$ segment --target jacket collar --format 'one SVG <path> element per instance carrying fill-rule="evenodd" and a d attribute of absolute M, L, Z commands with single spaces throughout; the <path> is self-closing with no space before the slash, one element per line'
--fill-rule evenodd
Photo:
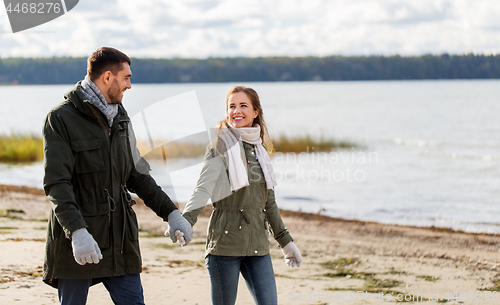
<path fill-rule="evenodd" d="M 90 107 L 95 107 L 89 101 L 85 102 L 83 97 L 82 90 L 81 81 L 75 84 L 75 87 L 70 90 L 64 95 L 65 99 L 69 100 L 73 104 L 77 110 L 91 118 L 97 120 Z M 121 103 L 119 105 L 118 112 L 117 116 L 113 119 L 113 125 L 120 122 L 129 121 L 130 119 L 127 112 Z M 107 121 L 101 112 L 102 111 L 98 111 L 102 116 L 106 123 Z"/>
<path fill-rule="evenodd" d="M 81 82 L 83 81 L 79 81 L 75 86 L 75 87 L 70 90 L 64 95 L 65 99 L 69 100 L 75 107 L 76 109 L 86 115 L 95 119 L 95 117 L 92 112 L 92 111 L 89 107 L 89 106 L 84 103 L 84 99 L 82 93 L 82 89 Z"/>

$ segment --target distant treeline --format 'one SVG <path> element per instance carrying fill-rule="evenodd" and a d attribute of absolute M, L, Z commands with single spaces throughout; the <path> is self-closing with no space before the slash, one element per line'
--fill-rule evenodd
<path fill-rule="evenodd" d="M 185 59 L 178 58 L 170 59 L 156 59 L 132 58 L 133 83 L 218 82 L 288 81 L 371 80 L 463 79 L 485 79 L 500 78 L 500 55 L 451 55 L 445 54 L 408 57 L 394 56 L 387 57 L 381 56 L 349 57 L 340 56 L 318 57 L 287 57 L 231 58 Z M 86 58 L 66 58 L 10 58 L 0 59 L 0 84 L 70 84 L 82 79 L 86 73 Z"/>

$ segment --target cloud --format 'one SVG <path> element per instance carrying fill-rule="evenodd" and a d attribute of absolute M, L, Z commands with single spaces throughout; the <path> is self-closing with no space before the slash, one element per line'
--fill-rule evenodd
<path fill-rule="evenodd" d="M 71 12 L 53 21 L 30 30 L 15 34 L 9 33 L 10 28 L 5 11 L 0 16 L 0 56 L 86 56 L 99 47 L 104 45 L 117 47 L 132 56 L 149 57 L 186 57 L 199 58 L 227 56 L 278 56 L 329 55 L 333 54 L 350 55 L 391 54 L 414 55 L 429 53 L 499 53 L 500 2 L 493 0 L 271 0 L 168 0 L 120 0 L 108 1 L 86 0 L 80 2 Z"/>

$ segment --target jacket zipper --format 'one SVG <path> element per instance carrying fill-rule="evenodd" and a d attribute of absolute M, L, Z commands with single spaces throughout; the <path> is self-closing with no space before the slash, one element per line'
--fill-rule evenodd
<path fill-rule="evenodd" d="M 89 102 L 89 106 L 93 113 L 96 117 L 98 122 L 101 126 L 102 127 L 105 134 L 105 136 L 108 140 L 107 143 L 109 151 L 110 165 L 109 171 L 110 169 L 109 191 L 106 187 L 104 190 L 106 192 L 108 202 L 109 204 L 111 198 L 114 204 L 114 201 L 112 197 L 110 198 L 110 191 L 111 193 L 111 197 L 113 193 L 112 188 L 112 180 L 113 182 L 112 173 L 112 165 L 111 144 L 111 137 L 110 139 L 111 133 L 111 128 L 106 124 L 102 121 L 102 116 L 100 116 L 96 109 L 94 105 Z M 111 217 L 110 213 L 115 210 L 113 208 L 112 210 L 110 205 L 110 209 L 108 212 L 108 226 L 110 226 Z"/>
<path fill-rule="evenodd" d="M 91 109 L 105 133 L 105 135 L 107 131 L 108 146 L 110 153 L 110 185 L 109 185 L 112 195 L 112 166 L 111 143 L 111 128 L 102 121 L 102 116 L 99 115 L 92 104 Z M 126 216 L 127 210 L 126 212 L 125 202 L 122 201 L 123 213 L 124 217 L 123 221 L 124 223 L 123 228 L 123 232 L 120 253 L 123 253 L 124 239 L 125 235 L 126 223 Z M 108 203 L 111 199 L 114 205 L 114 209 L 110 209 L 108 212 L 108 226 L 110 226 L 110 212 L 116 210 L 116 205 L 113 199 L 110 195 L 108 190 L 106 187 L 105 191 L 107 192 L 108 199 Z M 127 131 L 127 140 L 129 147 L 130 151 L 130 145 L 129 141 L 128 130 Z M 129 120 L 121 120 L 115 123 L 125 122 Z"/>
<path fill-rule="evenodd" d="M 109 155 L 109 189 L 104 187 L 106 194 L 109 207 L 108 214 L 108 227 L 112 226 L 111 225 L 111 212 L 114 212 L 116 208 L 115 202 L 112 196 L 113 196 L 113 164 L 111 154 L 111 128 L 102 121 L 102 115 L 101 117 L 95 108 L 91 103 L 90 108 L 94 114 L 102 128 L 106 137 L 107 137 L 108 141 L 105 141 L 108 143 Z M 113 204 L 113 209 L 111 206 L 111 201 Z M 109 194 L 111 190 L 111 195 Z"/>
<path fill-rule="evenodd" d="M 106 187 L 103 191 L 107 192 L 108 199 L 109 201 L 109 192 L 111 192 L 111 196 L 113 194 L 112 187 L 112 167 L 111 144 L 111 129 L 107 123 L 107 122 L 103 123 L 102 118 L 99 114 L 95 108 L 95 106 L 89 102 L 92 111 L 96 117 L 104 132 L 108 140 L 107 142 L 109 150 L 110 165 L 109 170 L 110 170 L 109 191 Z M 116 275 L 117 266 L 117 262 L 116 259 L 113 259 L 114 263 L 114 274 Z M 111 216 L 111 211 L 108 211 L 108 227 L 110 226 Z M 115 257 L 114 250 L 114 246 L 112 243 L 113 258 Z M 112 231 L 111 234 L 113 235 Z"/>

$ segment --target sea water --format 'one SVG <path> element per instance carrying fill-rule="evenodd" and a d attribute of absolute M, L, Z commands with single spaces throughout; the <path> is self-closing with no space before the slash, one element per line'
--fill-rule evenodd
<path fill-rule="evenodd" d="M 244 83 L 259 93 L 271 136 L 298 136 L 309 135 L 355 143 L 355 148 L 329 152 L 318 152 L 312 147 L 302 154 L 275 154 L 272 158 L 278 185 L 275 189 L 278 206 L 283 209 L 298 210 L 342 218 L 410 225 L 447 227 L 472 232 L 500 233 L 500 114 L 499 80 L 434 80 L 428 81 L 296 82 L 264 83 Z M 123 101 L 131 117 L 136 117 L 166 99 L 191 92 L 188 99 L 170 99 L 170 104 L 159 112 L 165 120 L 153 127 L 171 136 L 209 129 L 224 117 L 226 92 L 235 84 L 225 83 L 203 84 L 133 84 L 132 89 L 126 92 Z M 63 95 L 72 85 L 51 86 L 0 86 L 0 133 L 29 133 L 40 135 L 44 117 L 51 108 L 63 100 Z M 153 170 L 152 175 L 170 196 L 182 203 L 188 199 L 198 177 L 201 159 L 168 160 L 168 166 L 161 160 L 150 160 Z M 30 164 L 0 164 L 0 183 L 42 187 L 43 167 L 41 163 Z"/>

